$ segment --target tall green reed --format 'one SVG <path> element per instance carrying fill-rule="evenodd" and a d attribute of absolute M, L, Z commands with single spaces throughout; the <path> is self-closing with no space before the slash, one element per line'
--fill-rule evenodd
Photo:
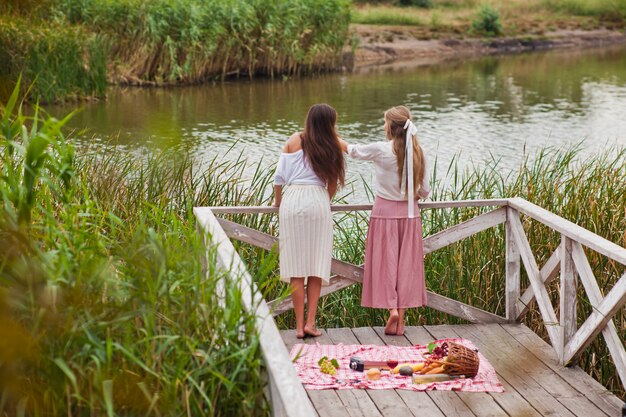
<path fill-rule="evenodd" d="M 4 14 L 0 16 L 0 100 L 5 101 L 9 96 L 18 78 L 24 77 L 24 86 L 29 86 L 31 96 L 37 101 L 48 102 L 81 98 L 101 98 L 105 96 L 106 80 L 106 45 L 100 36 L 82 27 L 69 25 L 62 21 L 47 20 L 26 16 Z"/>
<path fill-rule="evenodd" d="M 342 63 L 342 50 L 347 40 L 350 10 L 350 0 L 251 0 L 239 1 L 225 0 L 213 1 L 191 0 L 52 0 L 29 14 L 10 11 L 0 18 L 0 57 L 7 58 L 0 61 L 0 86 L 4 86 L 4 97 L 8 97 L 10 87 L 21 72 L 34 87 L 34 96 L 46 101 L 84 97 L 103 97 L 106 81 L 123 84 L 155 84 L 194 83 L 224 79 L 228 77 L 264 75 L 268 76 L 313 73 L 338 69 Z"/>
<path fill-rule="evenodd" d="M 207 276 L 203 275 L 201 258 L 205 253 L 201 236 L 197 233 L 191 209 L 196 205 L 249 203 L 255 199 L 233 181 L 224 185 L 215 176 L 237 173 L 240 166 L 210 160 L 206 172 L 196 173 L 190 160 L 172 155 L 149 156 L 140 160 L 130 155 L 75 154 L 72 146 L 61 132 L 62 122 L 46 116 L 41 110 L 25 118 L 18 103 L 18 87 L 1 112 L 0 194 L 4 203 L 0 212 L 0 324 L 4 332 L 0 348 L 0 415 L 265 415 L 267 411 L 258 338 L 253 314 L 246 314 L 236 282 L 227 282 L 225 308 L 219 307 L 214 285 L 225 272 L 217 269 L 215 260 L 209 258 Z"/>

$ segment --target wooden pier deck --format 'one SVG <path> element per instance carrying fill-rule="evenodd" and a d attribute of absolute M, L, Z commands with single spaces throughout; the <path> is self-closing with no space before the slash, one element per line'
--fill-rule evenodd
<path fill-rule="evenodd" d="M 244 308 L 254 314 L 268 383 L 266 394 L 274 417 L 357 416 L 620 416 L 623 402 L 575 365 L 583 352 L 599 337 L 603 337 L 622 387 L 626 385 L 626 351 L 623 337 L 613 319 L 626 305 L 626 249 L 521 198 L 420 202 L 420 210 L 451 210 L 470 207 L 476 216 L 423 238 L 425 256 L 483 231 L 496 227 L 503 233 L 505 265 L 504 277 L 504 315 L 499 315 L 428 290 L 427 307 L 463 320 L 468 325 L 409 327 L 405 336 L 386 337 L 381 328 L 327 329 L 322 336 L 304 343 L 338 344 L 423 344 L 439 338 L 461 337 L 471 340 L 494 366 L 505 388 L 505 393 L 470 393 L 434 391 L 423 393 L 399 390 L 305 390 L 287 353 L 297 340 L 293 331 L 278 331 L 274 317 L 293 308 L 292 298 L 265 301 L 230 239 L 268 250 L 278 250 L 278 238 L 235 222 L 239 215 L 253 216 L 276 215 L 278 207 L 194 207 L 198 230 L 202 234 L 208 249 L 203 259 L 207 275 L 213 262 L 226 273 L 216 287 L 219 303 L 227 303 L 226 284 L 238 287 Z M 521 219 L 526 223 L 537 222 L 560 234 L 560 243 L 542 265 L 538 264 Z M 363 267 L 332 258 L 330 285 L 321 288 L 324 296 L 363 281 Z M 520 323 L 531 310 L 539 313 L 549 340 L 549 344 Z M 592 268 L 585 251 L 593 251 L 609 259 L 608 267 Z M 331 206 L 331 212 L 365 211 L 373 209 L 371 204 Z M 612 288 L 600 287 L 595 274 L 608 274 L 616 279 Z M 583 317 L 579 316 L 578 302 L 590 304 L 594 308 Z M 558 307 L 552 303 L 555 286 L 558 292 Z M 528 283 L 522 288 L 522 266 Z M 603 362 L 609 359 L 603 357 L 596 360 Z"/>
<path fill-rule="evenodd" d="M 504 393 L 482 393 L 443 391 L 416 392 L 405 390 L 306 390 L 308 396 L 320 417 L 429 416 L 528 416 L 611 417 L 620 416 L 623 402 L 578 367 L 567 368 L 562 366 L 553 349 L 526 326 L 519 324 L 470 324 L 408 327 L 404 336 L 386 336 L 382 327 L 344 328 L 326 329 L 319 338 L 296 339 L 294 330 L 281 330 L 281 335 L 288 350 L 296 343 L 399 345 L 427 344 L 435 339 L 461 337 L 472 341 L 495 368 L 505 389 Z"/>

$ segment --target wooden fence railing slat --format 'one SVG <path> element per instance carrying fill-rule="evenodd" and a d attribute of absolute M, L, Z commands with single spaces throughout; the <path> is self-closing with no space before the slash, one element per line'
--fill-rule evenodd
<path fill-rule="evenodd" d="M 517 321 L 521 314 L 521 309 L 518 305 L 520 297 L 521 287 L 521 267 L 520 263 L 521 259 L 519 249 L 515 240 L 514 232 L 510 220 L 511 216 L 517 216 L 517 213 L 511 207 L 506 207 L 507 220 L 505 226 L 505 290 L 506 318 L 510 321 Z"/>
<path fill-rule="evenodd" d="M 572 257 L 572 240 L 566 236 L 562 236 L 562 241 L 560 247 L 561 268 L 560 269 L 560 295 L 559 300 L 560 304 L 559 315 L 560 323 L 563 330 L 563 344 L 567 343 L 575 333 L 577 328 L 577 278 Z M 564 351 L 564 346 L 562 346 L 560 351 Z"/>
<path fill-rule="evenodd" d="M 509 205 L 519 211 L 544 224 L 575 241 L 579 242 L 588 247 L 626 266 L 626 249 L 590 231 L 547 210 L 521 198 L 513 198 L 509 200 Z"/>
<path fill-rule="evenodd" d="M 555 278 L 560 270 L 560 245 L 552 254 L 540 271 L 541 279 L 543 281 L 543 285 L 546 286 Z M 517 303 L 518 315 L 517 320 L 520 321 L 528 311 L 532 303 L 535 299 L 535 295 L 531 284 L 524 292 Z"/>
<path fill-rule="evenodd" d="M 468 200 L 446 201 L 428 201 L 419 203 L 420 208 L 426 209 L 452 208 L 498 206 L 500 207 L 508 205 L 508 199 L 486 199 L 482 200 Z M 265 214 L 278 213 L 279 208 L 274 206 L 239 206 L 221 207 L 208 207 L 215 215 L 220 214 Z M 335 205 L 331 205 L 331 211 L 335 212 L 358 211 L 367 211 L 372 209 L 373 204 L 357 204 Z"/>
<path fill-rule="evenodd" d="M 541 278 L 540 272 L 523 228 L 519 215 L 512 215 L 509 219 L 521 257 L 524 266 L 535 295 L 536 301 L 544 321 L 544 324 L 554 348 L 561 357 L 562 349 L 562 333 L 548 293 Z"/>
<path fill-rule="evenodd" d="M 577 242 L 573 242 L 572 249 L 572 257 L 576 268 L 591 305 L 595 308 L 601 303 L 603 296 L 581 244 Z M 626 352 L 620 336 L 617 331 L 614 321 L 610 320 L 602 331 L 605 340 L 621 380 L 626 385 Z"/>
<path fill-rule="evenodd" d="M 613 316 L 626 302 L 626 272 L 617 282 L 609 292 L 599 304 L 595 306 L 594 310 L 579 329 L 566 346 L 564 353 L 565 362 L 569 361 L 580 354 L 593 340 L 595 336 L 602 331 Z"/>
<path fill-rule="evenodd" d="M 423 242 L 424 254 L 425 255 L 471 236 L 480 232 L 491 228 L 506 221 L 506 207 L 502 207 L 495 210 L 485 213 L 436 233 L 425 238 Z"/>

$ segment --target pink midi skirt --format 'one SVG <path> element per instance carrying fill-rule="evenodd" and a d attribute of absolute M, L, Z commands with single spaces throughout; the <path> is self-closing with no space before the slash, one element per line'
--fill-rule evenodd
<path fill-rule="evenodd" d="M 387 200 L 377 196 L 372 210 L 366 242 L 365 265 L 365 274 L 363 283 L 361 304 L 366 307 L 381 308 L 408 308 L 426 305 L 427 297 L 425 282 L 421 216 L 416 201 L 415 206 L 416 217 L 409 220 L 407 202 Z"/>

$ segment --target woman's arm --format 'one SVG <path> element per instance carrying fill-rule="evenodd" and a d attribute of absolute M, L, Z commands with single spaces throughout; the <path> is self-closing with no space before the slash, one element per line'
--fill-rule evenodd
<path fill-rule="evenodd" d="M 419 188 L 417 192 L 419 198 L 422 199 L 426 199 L 429 195 L 431 191 L 430 185 L 430 181 L 429 168 L 427 161 L 425 164 L 424 177 L 422 183 Z"/>
<path fill-rule="evenodd" d="M 283 186 L 275 184 L 274 187 L 274 202 L 273 206 L 278 207 L 280 207 L 281 202 L 282 198 L 282 190 Z"/>
<path fill-rule="evenodd" d="M 336 181 L 335 182 L 328 184 L 327 189 L 329 195 L 329 199 L 332 203 L 332 200 L 338 188 L 338 185 Z"/>
<path fill-rule="evenodd" d="M 274 201 L 273 206 L 280 207 L 281 202 L 282 198 L 282 190 L 283 186 L 286 182 L 284 172 L 286 168 L 285 165 L 285 161 L 281 155 L 277 164 L 274 182 Z M 290 152 L 290 142 L 294 136 L 291 137 L 285 144 L 282 151 L 286 153 Z"/>
<path fill-rule="evenodd" d="M 380 156 L 382 152 L 382 148 L 386 145 L 383 143 L 378 142 L 376 143 L 361 145 L 350 145 L 346 143 L 346 151 L 351 157 L 355 159 L 366 160 L 373 160 Z"/>

